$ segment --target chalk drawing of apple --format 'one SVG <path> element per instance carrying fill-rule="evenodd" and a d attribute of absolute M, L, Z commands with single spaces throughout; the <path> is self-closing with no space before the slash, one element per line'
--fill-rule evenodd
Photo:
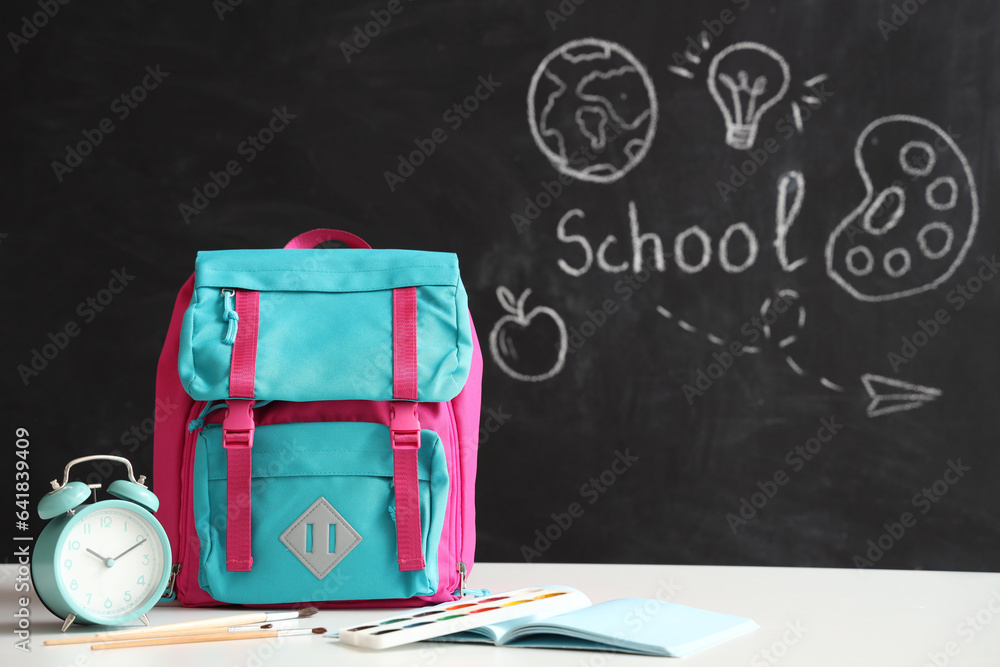
<path fill-rule="evenodd" d="M 547 306 L 538 306 L 525 314 L 525 302 L 531 293 L 530 289 L 525 290 L 517 300 L 509 288 L 501 286 L 496 289 L 497 298 L 508 314 L 498 320 L 492 330 L 489 339 L 491 352 L 494 360 L 503 372 L 514 379 L 527 382 L 537 382 L 549 379 L 562 371 L 568 349 L 568 339 L 565 324 L 557 312 Z"/>

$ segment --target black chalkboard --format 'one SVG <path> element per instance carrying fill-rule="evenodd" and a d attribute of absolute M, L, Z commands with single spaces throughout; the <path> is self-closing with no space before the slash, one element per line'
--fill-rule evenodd
<path fill-rule="evenodd" d="M 151 468 L 155 368 L 175 296 L 200 249 L 278 246 L 307 228 L 332 227 L 356 232 L 375 246 L 458 252 L 486 362 L 477 501 L 479 560 L 639 562 L 997 570 L 1000 384 L 996 211 L 1000 12 L 994 2 L 708 0 L 682 3 L 580 0 L 465 2 L 269 3 L 229 0 L 171 5 L 130 2 L 113 7 L 21 1 L 4 4 L 4 216 L 0 246 L 3 279 L 6 503 L 16 499 L 17 428 L 26 429 L 32 507 L 69 458 L 86 453 L 121 453 L 148 474 Z M 33 512 L 26 535 L 42 527 Z M 1 531 L 22 534 L 9 518 Z"/>

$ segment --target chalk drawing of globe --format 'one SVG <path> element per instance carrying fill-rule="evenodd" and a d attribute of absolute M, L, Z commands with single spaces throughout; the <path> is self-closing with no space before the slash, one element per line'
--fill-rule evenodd
<path fill-rule="evenodd" d="M 532 134 L 539 148 L 559 171 L 580 180 L 598 183 L 611 183 L 621 178 L 639 163 L 647 153 L 655 134 L 658 112 L 655 89 L 645 68 L 624 46 L 592 37 L 568 42 L 547 55 L 534 73 L 528 92 L 528 118 Z"/>

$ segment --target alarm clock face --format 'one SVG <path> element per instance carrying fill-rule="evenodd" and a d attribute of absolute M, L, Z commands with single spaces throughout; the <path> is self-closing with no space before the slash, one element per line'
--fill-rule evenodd
<path fill-rule="evenodd" d="M 145 511 L 99 503 L 81 511 L 63 535 L 56 563 L 56 576 L 60 581 L 63 594 L 82 612 L 84 617 L 90 616 L 102 623 L 114 623 L 116 619 L 137 617 L 136 611 L 143 607 L 148 607 L 159 598 L 169 564 L 165 555 L 161 531 L 155 527 Z"/>

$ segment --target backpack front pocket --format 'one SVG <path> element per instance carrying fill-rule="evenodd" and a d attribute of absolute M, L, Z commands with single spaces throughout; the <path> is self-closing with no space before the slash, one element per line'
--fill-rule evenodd
<path fill-rule="evenodd" d="M 449 480 L 443 443 L 435 432 L 422 429 L 418 457 L 418 476 L 421 538 L 427 567 L 414 571 L 398 571 L 397 560 L 393 463 L 389 429 L 383 424 L 356 422 L 266 424 L 256 428 L 252 453 L 251 511 L 253 569 L 246 572 L 226 571 L 227 453 L 222 446 L 222 429 L 217 425 L 206 425 L 199 435 L 195 453 L 193 495 L 197 534 L 201 542 L 199 585 L 217 601 L 238 604 L 271 604 L 327 600 L 355 600 L 401 598 L 433 594 L 438 588 L 438 551 L 445 515 Z"/>

